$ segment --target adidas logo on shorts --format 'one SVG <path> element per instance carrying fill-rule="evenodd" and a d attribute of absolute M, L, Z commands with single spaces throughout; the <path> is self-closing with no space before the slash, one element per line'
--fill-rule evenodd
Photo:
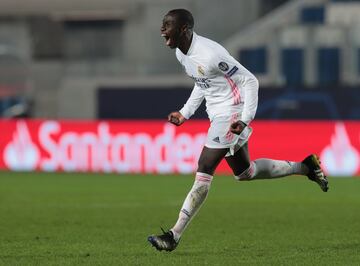
<path fill-rule="evenodd" d="M 220 143 L 220 138 L 218 137 L 216 137 L 212 140 L 215 142 Z"/>

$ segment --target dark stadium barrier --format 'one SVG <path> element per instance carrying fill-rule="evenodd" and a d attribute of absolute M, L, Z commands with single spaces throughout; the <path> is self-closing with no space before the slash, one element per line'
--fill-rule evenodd
<path fill-rule="evenodd" d="M 259 101 L 256 119 L 299 120 L 360 120 L 360 100 L 358 87 L 346 87 L 330 86 L 307 88 L 295 85 L 281 88 L 262 87 L 260 84 L 259 95 Z M 97 117 L 100 119 L 162 119 L 167 117 L 168 113 L 175 110 L 179 110 L 184 104 L 189 96 L 192 88 L 155 88 L 133 87 L 129 88 L 123 87 L 102 87 L 98 89 L 97 102 Z M 207 119 L 204 102 L 193 117 Z"/>
<path fill-rule="evenodd" d="M 41 171 L 90 172 L 139 173 L 191 173 L 196 170 L 197 160 L 204 143 L 209 122 L 205 120 L 189 120 L 180 128 L 161 120 L 82 121 L 60 120 L 0 120 L 0 169 L 18 171 Z M 328 175 L 337 176 L 351 176 L 360 174 L 360 122 L 352 121 L 345 122 L 341 121 L 254 121 L 252 125 L 254 131 L 249 144 L 252 159 L 266 157 L 289 160 L 300 161 L 311 152 L 319 154 L 325 170 Z M 226 174 L 231 174 L 230 170 L 224 161 L 216 172 Z"/>

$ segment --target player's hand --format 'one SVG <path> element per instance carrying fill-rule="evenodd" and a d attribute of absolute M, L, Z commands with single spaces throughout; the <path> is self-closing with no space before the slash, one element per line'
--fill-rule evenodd
<path fill-rule="evenodd" d="M 242 131 L 246 128 L 247 125 L 243 122 L 239 120 L 240 121 L 237 121 L 231 124 L 230 129 L 231 132 L 235 134 L 240 135 Z"/>
<path fill-rule="evenodd" d="M 177 126 L 179 126 L 184 123 L 186 119 L 185 118 L 180 112 L 176 111 L 177 112 L 173 112 L 168 115 L 168 122 L 169 122 Z"/>

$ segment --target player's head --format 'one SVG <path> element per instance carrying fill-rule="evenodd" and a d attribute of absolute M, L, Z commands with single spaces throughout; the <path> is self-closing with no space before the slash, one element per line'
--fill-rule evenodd
<path fill-rule="evenodd" d="M 173 49 L 178 47 L 186 38 L 191 37 L 192 32 L 194 25 L 194 20 L 192 14 L 188 10 L 184 9 L 173 9 L 168 12 L 164 17 L 163 22 L 161 29 L 161 36 L 165 38 L 166 42 L 166 45 Z"/>

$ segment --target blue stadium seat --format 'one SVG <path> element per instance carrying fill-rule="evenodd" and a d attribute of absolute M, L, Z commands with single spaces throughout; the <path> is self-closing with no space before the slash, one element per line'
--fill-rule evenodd
<path fill-rule="evenodd" d="M 11 107 L 12 103 L 11 105 L 11 98 L 7 97 L 3 98 L 1 98 L 0 101 L 0 116 L 2 115 L 4 111 Z"/>
<path fill-rule="evenodd" d="M 304 80 L 304 50 L 301 48 L 283 48 L 281 54 L 282 57 L 281 62 L 281 69 L 287 85 L 298 85 L 303 84 Z"/>
<path fill-rule="evenodd" d="M 332 47 L 334 48 L 320 48 L 319 47 L 317 56 L 318 58 L 318 83 L 321 85 L 338 85 L 340 81 L 340 49 L 338 48 Z"/>
<path fill-rule="evenodd" d="M 325 11 L 323 6 L 309 6 L 311 7 L 306 7 L 301 10 L 301 15 L 300 19 L 302 23 L 307 24 L 324 24 L 325 16 Z"/>
<path fill-rule="evenodd" d="M 17 105 L 21 105 L 24 107 L 26 107 L 26 100 L 21 96 L 12 96 L 10 97 L 6 97 L 0 98 L 0 117 L 12 117 L 13 115 L 18 115 L 18 113 L 14 114 L 12 109 L 10 109 Z M 28 111 L 24 109 L 23 111 Z"/>
<path fill-rule="evenodd" d="M 267 72 L 267 52 L 266 47 L 257 47 L 259 48 L 254 48 L 242 49 L 240 52 L 240 63 L 246 67 L 247 69 L 255 74 L 266 74 Z"/>

